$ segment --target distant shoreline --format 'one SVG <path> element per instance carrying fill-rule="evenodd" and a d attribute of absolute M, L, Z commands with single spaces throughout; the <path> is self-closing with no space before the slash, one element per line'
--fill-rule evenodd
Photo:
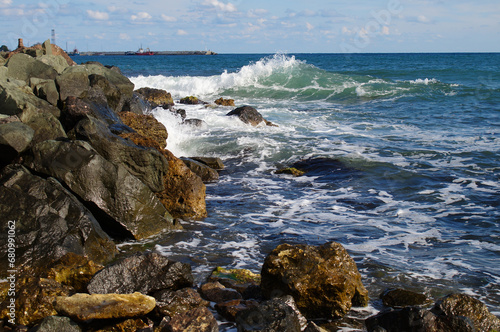
<path fill-rule="evenodd" d="M 113 52 L 81 52 L 78 54 L 67 53 L 71 56 L 114 56 L 120 55 L 141 56 L 166 55 L 217 55 L 217 53 L 210 51 L 162 51 L 152 52 L 155 54 L 148 55 L 136 54 L 133 52 L 115 51 Z"/>

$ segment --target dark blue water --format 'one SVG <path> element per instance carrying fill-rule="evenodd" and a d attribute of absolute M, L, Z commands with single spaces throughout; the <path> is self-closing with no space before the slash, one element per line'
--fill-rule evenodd
<path fill-rule="evenodd" d="M 333 241 L 342 243 L 355 259 L 373 299 L 386 287 L 402 287 L 425 292 L 436 297 L 454 291 L 464 292 L 480 298 L 499 316 L 500 301 L 500 54 L 374 54 L 344 55 L 332 54 L 252 55 L 117 57 L 78 57 L 79 62 L 96 60 L 109 65 L 117 65 L 139 87 L 147 86 L 165 89 L 178 99 L 191 94 L 210 102 L 222 96 L 234 98 L 237 105 L 252 105 L 279 127 L 249 127 L 224 115 L 232 108 L 216 107 L 184 106 L 189 117 L 202 119 L 208 124 L 200 129 L 189 129 L 180 125 L 179 120 L 167 112 L 156 110 L 155 115 L 169 130 L 168 148 L 178 156 L 208 155 L 222 157 L 227 167 L 222 173 L 220 182 L 207 186 L 207 205 L 209 216 L 203 221 L 184 221 L 187 231 L 163 236 L 149 242 L 166 254 L 190 262 L 200 280 L 218 265 L 249 268 L 258 271 L 267 253 L 282 242 L 317 244 Z M 308 158 L 319 158 L 317 168 L 303 177 L 276 175 L 274 170 Z M 123 245 L 126 250 L 135 245 Z"/>

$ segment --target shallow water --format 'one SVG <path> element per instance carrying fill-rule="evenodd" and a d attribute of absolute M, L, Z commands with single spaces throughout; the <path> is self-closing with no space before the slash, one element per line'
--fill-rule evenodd
<path fill-rule="evenodd" d="M 218 183 L 207 185 L 207 207 L 209 216 L 202 221 L 183 221 L 186 231 L 163 235 L 148 242 L 150 246 L 169 256 L 191 263 L 199 282 L 216 266 L 247 268 L 258 272 L 266 254 L 280 243 L 322 244 L 329 241 L 341 242 L 356 261 L 373 300 L 387 287 L 402 287 L 425 292 L 436 297 L 456 291 L 476 296 L 486 303 L 496 315 L 500 315 L 500 178 L 500 54 L 386 54 L 352 55 L 305 54 L 277 55 L 234 55 L 161 57 L 80 57 L 119 66 L 138 88 L 147 86 L 168 90 L 177 100 L 190 94 L 211 102 L 220 97 L 234 98 L 237 105 L 251 105 L 279 127 L 250 127 L 233 118 L 224 116 L 233 108 L 182 105 L 189 117 L 206 121 L 206 127 L 194 129 L 180 125 L 180 119 L 161 109 L 154 110 L 155 116 L 166 125 L 169 133 L 168 148 L 177 156 L 216 156 L 222 158 L 226 166 Z M 298 178 L 274 174 L 275 170 L 303 159 L 320 157 L 337 161 L 322 164 L 317 171 Z M 130 250 L 143 244 L 124 244 L 121 249 Z"/>

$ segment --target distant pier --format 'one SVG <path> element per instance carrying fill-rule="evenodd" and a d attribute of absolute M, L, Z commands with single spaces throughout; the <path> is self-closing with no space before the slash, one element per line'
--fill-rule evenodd
<path fill-rule="evenodd" d="M 210 51 L 153 51 L 154 55 L 217 55 L 217 53 Z M 79 56 L 106 56 L 133 55 L 137 55 L 133 52 L 115 51 L 117 52 L 81 52 L 80 51 Z M 70 52 L 70 55 L 77 55 L 75 54 L 71 54 Z"/>

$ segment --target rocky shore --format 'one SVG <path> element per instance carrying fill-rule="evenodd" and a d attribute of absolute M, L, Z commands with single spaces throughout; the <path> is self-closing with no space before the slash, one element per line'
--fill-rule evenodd
<path fill-rule="evenodd" d="M 336 331 L 346 324 L 359 331 L 500 331 L 500 320 L 489 312 L 484 304 L 468 295 L 452 294 L 440 299 L 430 299 L 424 295 L 401 289 L 385 291 L 381 296 L 385 310 L 374 316 L 347 322 L 346 317 L 353 307 L 368 306 L 370 299 L 354 261 L 340 244 L 332 242 L 319 246 L 282 244 L 269 253 L 259 275 L 247 270 L 216 268 L 202 285 L 195 285 L 190 265 L 172 260 L 152 251 L 117 258 L 117 242 L 129 240 L 141 240 L 159 234 L 183 229 L 178 219 L 198 220 L 206 217 L 205 183 L 217 181 L 224 166 L 220 159 L 201 157 L 179 159 L 170 152 L 167 145 L 168 131 L 149 113 L 153 108 L 161 107 L 182 117 L 185 125 L 204 125 L 200 119 L 188 119 L 167 91 L 146 88 L 135 90 L 133 84 L 115 67 L 106 67 L 96 62 L 77 65 L 60 48 L 47 42 L 27 49 L 21 43 L 16 51 L 0 53 L 0 225 L 0 279 L 0 327 L 5 331 L 216 331 L 226 322 L 240 331 Z M 236 116 L 247 124 L 275 126 L 250 105 L 236 108 L 234 101 L 220 98 L 215 104 L 235 108 L 226 115 Z M 309 160 L 281 172 L 300 177 L 316 160 Z M 188 95 L 180 103 L 191 104 L 205 103 Z"/>

